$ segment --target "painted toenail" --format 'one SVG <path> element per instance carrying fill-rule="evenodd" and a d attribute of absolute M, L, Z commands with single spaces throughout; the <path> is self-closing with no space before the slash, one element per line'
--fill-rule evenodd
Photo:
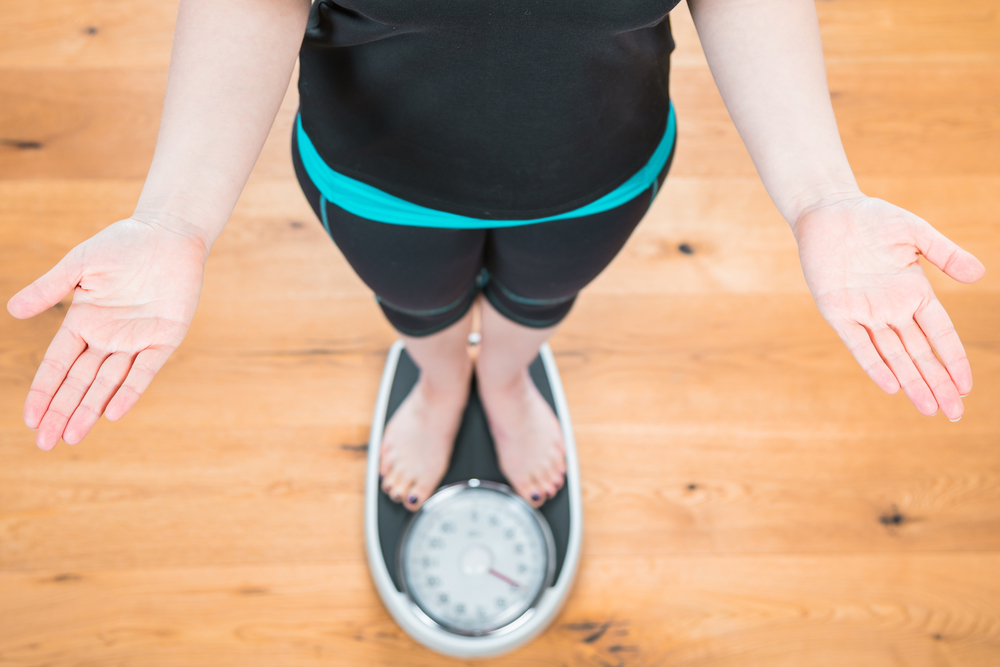
<path fill-rule="evenodd" d="M 416 496 L 412 496 L 412 494 L 408 499 L 411 504 L 415 504 L 417 501 L 418 500 Z"/>
<path fill-rule="evenodd" d="M 537 493 L 533 493 L 531 496 L 532 499 L 536 501 L 537 501 L 540 499 L 540 495 Z"/>

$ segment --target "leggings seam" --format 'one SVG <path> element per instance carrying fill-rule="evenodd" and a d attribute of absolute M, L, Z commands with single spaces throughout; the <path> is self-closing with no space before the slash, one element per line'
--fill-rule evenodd
<path fill-rule="evenodd" d="M 519 296 L 513 293 L 498 280 L 495 275 L 490 273 L 484 267 L 483 272 L 486 278 L 483 283 L 491 282 L 496 285 L 505 296 L 515 302 L 525 305 L 555 305 L 566 302 L 575 297 L 575 293 L 565 297 L 561 297 L 550 299 L 536 299 Z"/>
<path fill-rule="evenodd" d="M 559 323 L 565 316 L 565 314 L 545 320 L 530 320 L 517 315 L 511 311 L 489 290 L 484 290 L 484 294 L 489 301 L 502 315 L 511 320 L 524 326 L 535 328 L 545 328 Z"/>
<path fill-rule="evenodd" d="M 376 294 L 374 299 L 379 303 L 384 305 L 389 309 L 413 316 L 431 316 L 445 313 L 459 306 L 469 296 L 467 292 L 461 296 L 456 300 L 445 306 L 433 309 L 423 310 L 405 308 L 395 305 Z M 476 285 L 473 285 L 472 292 L 477 291 Z"/>
<path fill-rule="evenodd" d="M 411 329 L 401 326 L 390 319 L 390 323 L 395 329 L 404 334 L 414 337 L 421 337 L 431 335 L 447 328 L 451 326 L 467 314 L 476 299 L 470 299 L 467 306 L 461 309 L 454 315 L 445 321 L 426 329 L 419 330 Z"/>
<path fill-rule="evenodd" d="M 324 227 L 328 234 L 332 236 L 329 225 L 328 221 L 327 212 L 327 201 L 324 195 L 321 194 L 319 202 L 320 206 L 321 214 L 321 220 Z"/>

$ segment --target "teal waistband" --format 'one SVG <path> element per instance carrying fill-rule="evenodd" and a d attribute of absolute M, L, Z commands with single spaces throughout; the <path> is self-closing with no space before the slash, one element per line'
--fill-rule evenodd
<path fill-rule="evenodd" d="M 633 199 L 655 183 L 672 150 L 676 133 L 674 109 L 671 101 L 665 133 L 647 164 L 615 190 L 588 204 L 568 212 L 546 217 L 523 220 L 498 220 L 469 217 L 417 205 L 332 170 L 319 155 L 303 128 L 300 115 L 296 119 L 298 147 L 304 168 L 325 199 L 360 217 L 387 223 L 413 226 L 455 228 L 483 228 L 516 226 L 561 219 L 587 216 L 615 208 Z"/>

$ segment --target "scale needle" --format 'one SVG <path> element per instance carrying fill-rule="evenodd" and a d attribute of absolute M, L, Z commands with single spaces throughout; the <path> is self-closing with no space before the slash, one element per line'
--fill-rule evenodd
<path fill-rule="evenodd" d="M 493 569 L 489 569 L 489 573 L 497 577 L 515 587 L 520 588 L 521 585 Z"/>

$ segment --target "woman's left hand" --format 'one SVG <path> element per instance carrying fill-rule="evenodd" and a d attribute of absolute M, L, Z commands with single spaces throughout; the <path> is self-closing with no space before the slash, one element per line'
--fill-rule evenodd
<path fill-rule="evenodd" d="M 940 408 L 951 421 L 957 421 L 964 412 L 961 398 L 972 390 L 972 375 L 966 353 L 949 317 L 933 291 L 917 258 L 921 255 L 958 282 L 972 283 L 983 277 L 985 269 L 979 260 L 953 243 L 920 217 L 882 200 L 859 195 L 810 209 L 792 224 L 805 278 L 821 313 L 872 380 L 887 393 L 894 394 L 900 387 L 921 413 L 932 417 Z"/>

